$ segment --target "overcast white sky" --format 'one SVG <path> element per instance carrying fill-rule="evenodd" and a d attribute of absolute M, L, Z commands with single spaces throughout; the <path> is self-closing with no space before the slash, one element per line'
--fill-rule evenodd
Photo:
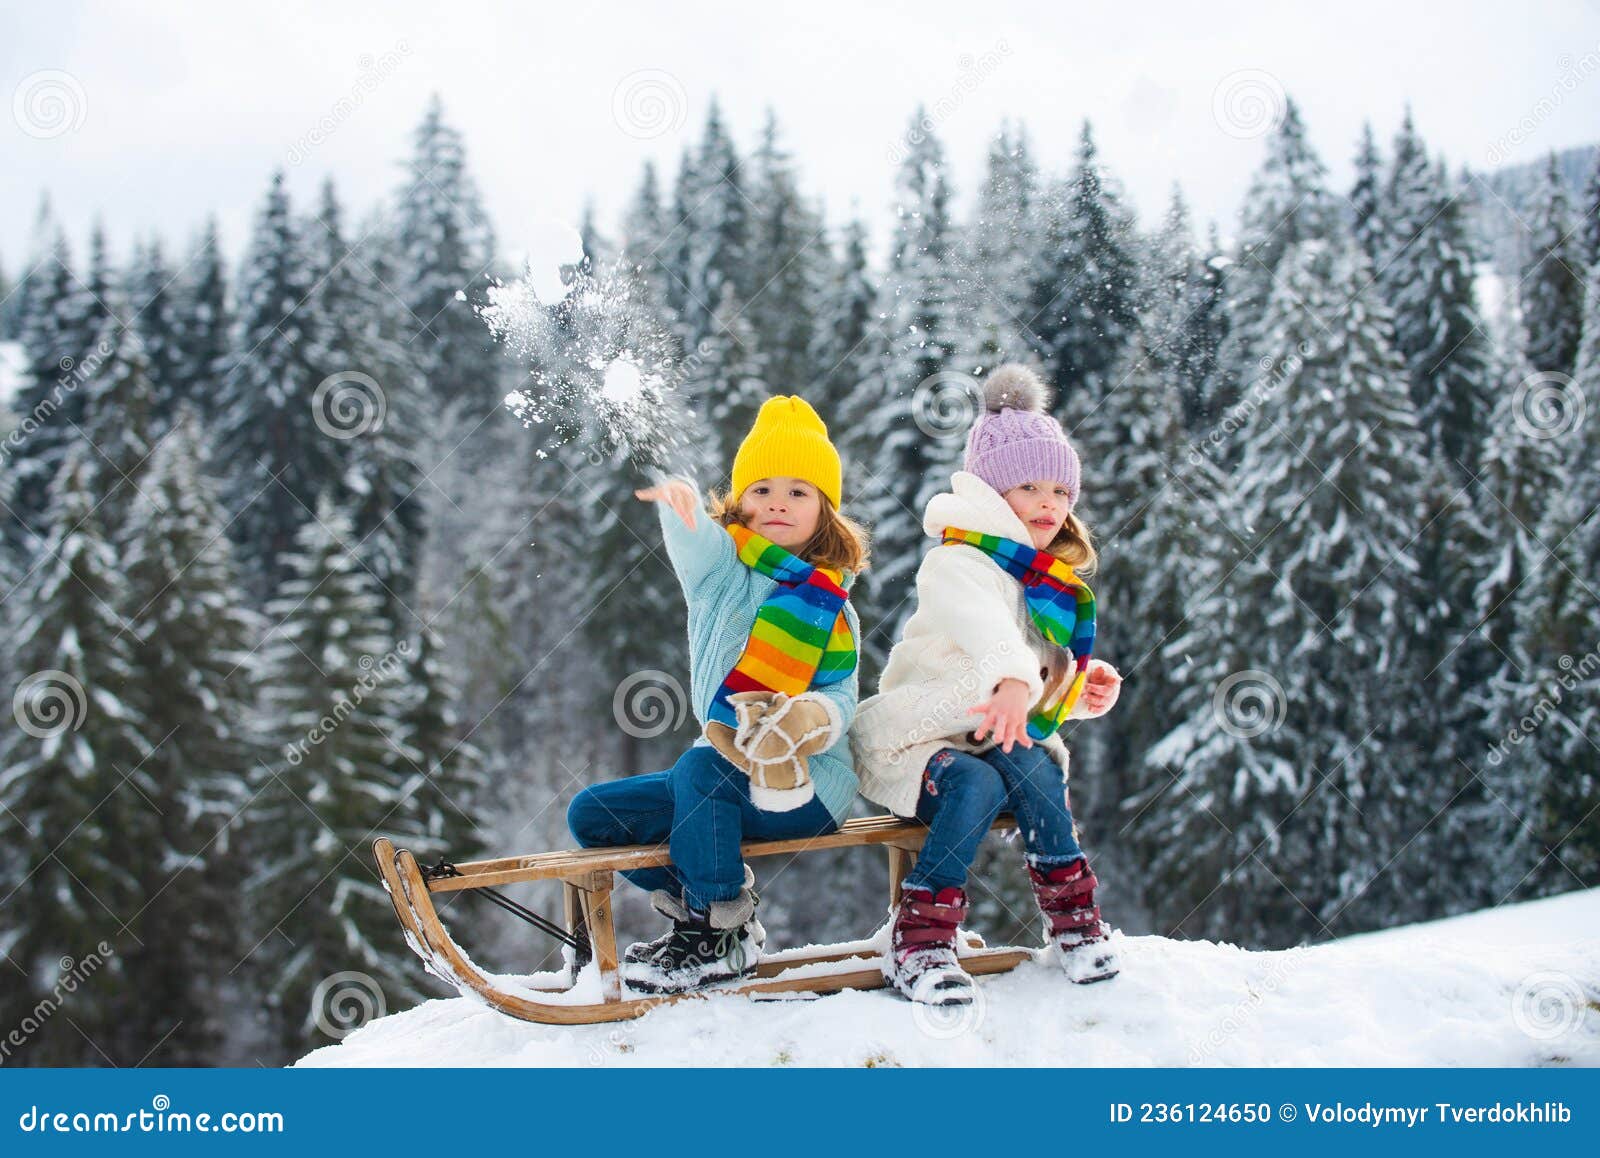
<path fill-rule="evenodd" d="M 1346 184 L 1361 121 L 1370 117 L 1385 147 L 1408 100 L 1429 143 L 1456 165 L 1491 168 L 1496 147 L 1509 164 L 1600 138 L 1600 5 L 1593 0 L 1541 3 L 1111 3 L 914 2 L 509 4 L 428 1 L 385 4 L 121 4 L 0 0 L 0 78 L 12 115 L 0 118 L 0 263 L 17 273 L 41 190 L 48 189 L 80 252 L 89 220 L 103 215 L 119 255 L 142 232 L 183 240 L 214 209 L 235 255 L 274 167 L 289 164 L 294 194 L 307 198 L 329 172 L 356 210 L 391 190 L 429 92 L 441 92 L 508 250 L 526 245 L 525 224 L 553 216 L 576 221 L 586 194 L 594 194 L 608 230 L 650 156 L 670 172 L 683 145 L 699 136 L 709 99 L 717 93 L 742 147 L 752 144 L 767 105 L 775 106 L 809 193 L 825 198 L 835 223 L 856 207 L 881 234 L 892 202 L 893 145 L 918 100 L 952 106 L 938 126 L 954 162 L 959 197 L 971 194 L 988 139 L 1004 116 L 1025 118 L 1046 168 L 1066 168 L 1082 118 L 1091 117 L 1104 155 L 1147 221 L 1160 212 L 1172 182 L 1180 179 L 1201 222 L 1215 217 L 1228 233 L 1264 142 L 1237 113 L 1218 116 L 1219 86 L 1271 97 L 1279 86 L 1301 104 L 1313 139 L 1339 186 Z M 659 125 L 618 113 L 629 85 L 666 96 Z M 395 67 L 363 93 L 387 52 Z M 309 135 L 330 117 L 338 122 L 320 143 Z M 342 119 L 334 111 L 356 94 L 361 103 Z M 66 106 L 38 102 L 63 93 Z"/>

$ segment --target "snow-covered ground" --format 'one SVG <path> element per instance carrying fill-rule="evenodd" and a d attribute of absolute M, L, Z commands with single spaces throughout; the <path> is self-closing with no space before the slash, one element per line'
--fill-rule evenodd
<path fill-rule="evenodd" d="M 940 1016 L 884 991 L 839 994 L 809 1001 L 759 1002 L 727 995 L 662 1007 L 635 1021 L 571 1028 L 518 1022 L 465 998 L 435 1000 L 371 1022 L 336 1045 L 313 1051 L 299 1066 L 565 1066 L 758 1065 L 1425 1066 L 1600 1066 L 1600 888 L 1283 952 L 1252 952 L 1224 943 L 1118 935 L 1123 972 L 1111 981 L 1083 987 L 1068 984 L 1046 955 L 1008 975 L 980 980 L 981 1001 L 965 1014 Z"/>

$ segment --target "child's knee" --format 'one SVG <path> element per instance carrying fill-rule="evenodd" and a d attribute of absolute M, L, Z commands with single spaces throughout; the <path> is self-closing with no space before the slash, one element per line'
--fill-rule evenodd
<path fill-rule="evenodd" d="M 692 747 L 680 757 L 671 770 L 671 779 L 674 798 L 680 798 L 686 794 L 695 797 L 707 797 L 726 793 L 736 786 L 732 776 L 743 778 L 743 774 L 736 769 L 710 745 Z"/>
<path fill-rule="evenodd" d="M 1002 779 L 1008 784 L 1039 795 L 1047 794 L 1054 798 L 1061 796 L 1065 780 L 1063 769 L 1040 742 L 1029 748 L 1015 748 L 1009 755 L 997 748 L 989 755 Z"/>
<path fill-rule="evenodd" d="M 930 764 L 930 792 L 948 797 L 958 796 L 966 806 L 976 811 L 992 811 L 998 813 L 1006 797 L 1006 787 L 999 773 L 985 762 L 979 759 L 943 758 L 948 754 L 942 751 Z"/>
<path fill-rule="evenodd" d="M 594 785 L 580 791 L 569 804 L 566 815 L 569 831 L 581 847 L 592 847 L 609 843 L 606 837 L 606 828 L 609 817 L 608 811 L 601 802 L 597 790 L 601 785 Z"/>

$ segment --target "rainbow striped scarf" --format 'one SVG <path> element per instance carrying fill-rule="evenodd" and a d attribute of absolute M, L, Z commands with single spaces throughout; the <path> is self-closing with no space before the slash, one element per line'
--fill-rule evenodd
<path fill-rule="evenodd" d="M 1028 733 L 1033 740 L 1042 740 L 1055 732 L 1068 715 L 1084 685 L 1095 636 L 1096 600 L 1090 588 L 1076 575 L 1072 567 L 1044 551 L 1005 537 L 951 528 L 944 529 L 942 543 L 969 545 L 982 550 L 1021 584 L 1031 621 L 1050 644 L 1067 647 L 1075 658 L 1075 672 L 1065 693 L 1053 704 L 1037 704 L 1028 720 Z"/>
<path fill-rule="evenodd" d="M 856 667 L 856 647 L 843 610 L 849 595 L 841 585 L 842 573 L 816 567 L 747 528 L 736 524 L 726 527 L 735 542 L 740 562 L 777 581 L 778 586 L 760 605 L 745 650 L 712 699 L 707 722 L 720 722 L 734 729 L 739 723 L 728 699 L 731 694 L 750 691 L 779 691 L 794 695 L 844 679 Z"/>

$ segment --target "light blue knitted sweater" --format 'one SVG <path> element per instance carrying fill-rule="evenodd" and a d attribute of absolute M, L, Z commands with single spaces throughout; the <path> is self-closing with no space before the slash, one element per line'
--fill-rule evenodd
<path fill-rule="evenodd" d="M 732 536 L 704 510 L 697 508 L 695 529 L 687 528 L 668 504 L 657 503 L 665 545 L 686 597 L 692 709 L 703 730 L 714 694 L 743 653 L 760 604 L 777 587 L 776 581 L 740 563 Z M 838 738 L 831 747 L 810 757 L 808 765 L 816 794 L 841 823 L 849 816 L 859 786 L 848 739 L 859 696 L 859 664 L 843 681 L 813 690 L 836 705 L 843 724 Z M 853 605 L 845 603 L 846 620 L 859 645 L 860 625 Z M 854 574 L 845 571 L 841 586 L 850 589 Z M 702 733 L 695 746 L 709 744 Z"/>

